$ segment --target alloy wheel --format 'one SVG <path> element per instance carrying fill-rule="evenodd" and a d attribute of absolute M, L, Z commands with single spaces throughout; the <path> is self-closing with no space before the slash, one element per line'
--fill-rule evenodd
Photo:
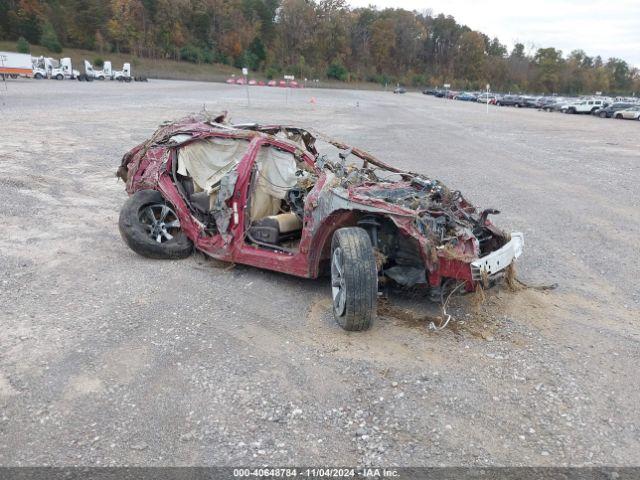
<path fill-rule="evenodd" d="M 333 250 L 331 265 L 331 279 L 332 291 L 333 305 L 336 315 L 340 316 L 344 315 L 346 303 L 346 288 L 344 276 L 344 263 L 342 250 L 339 246 Z"/>
<path fill-rule="evenodd" d="M 171 240 L 178 232 L 180 228 L 180 222 L 176 214 L 172 208 L 165 204 L 151 204 L 143 207 L 140 211 L 140 221 L 150 237 L 159 243 L 162 243 Z"/>

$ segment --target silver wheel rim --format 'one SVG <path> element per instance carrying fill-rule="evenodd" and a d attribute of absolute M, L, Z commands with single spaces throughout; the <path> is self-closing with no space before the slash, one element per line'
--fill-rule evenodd
<path fill-rule="evenodd" d="M 159 243 L 163 243 L 173 239 L 180 229 L 180 223 L 175 211 L 165 204 L 153 204 L 143 207 L 140 211 L 140 221 L 150 238 Z"/>
<path fill-rule="evenodd" d="M 342 316 L 344 314 L 346 302 L 346 290 L 344 276 L 344 267 L 343 254 L 341 248 L 339 246 L 333 251 L 331 265 L 331 273 L 333 305 L 335 311 L 338 316 Z"/>

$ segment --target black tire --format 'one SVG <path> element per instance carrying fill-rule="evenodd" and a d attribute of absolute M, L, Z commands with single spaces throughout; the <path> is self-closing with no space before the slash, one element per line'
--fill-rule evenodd
<path fill-rule="evenodd" d="M 617 119 L 623 119 L 623 116 L 620 114 L 616 114 L 615 117 Z"/>
<path fill-rule="evenodd" d="M 331 251 L 331 272 L 333 313 L 336 321 L 345 331 L 360 331 L 368 329 L 375 318 L 377 301 L 378 279 L 377 268 L 373 250 L 368 233 L 364 229 L 357 227 L 339 228 L 333 235 Z"/>
<path fill-rule="evenodd" d="M 39 73 L 35 73 L 34 78 L 38 80 L 43 79 L 43 75 L 42 74 L 38 72 Z"/>
<path fill-rule="evenodd" d="M 57 74 L 55 78 L 57 80 L 63 80 L 64 78 L 62 74 Z"/>
<path fill-rule="evenodd" d="M 606 112 L 599 112 L 598 116 L 601 118 L 607 118 L 607 116 Z"/>
<path fill-rule="evenodd" d="M 179 259 L 188 257 L 193 252 L 193 245 L 191 241 L 180 228 L 179 222 L 171 205 L 167 204 L 160 192 L 153 190 L 141 190 L 132 195 L 125 203 L 120 211 L 119 228 L 122 237 L 126 244 L 135 252 L 145 257 L 159 259 Z M 154 214 L 154 221 L 147 215 Z"/>

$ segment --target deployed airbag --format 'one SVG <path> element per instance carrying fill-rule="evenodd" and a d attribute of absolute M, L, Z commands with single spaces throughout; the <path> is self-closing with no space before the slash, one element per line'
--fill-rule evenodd
<path fill-rule="evenodd" d="M 198 188 L 210 194 L 214 188 L 225 174 L 234 169 L 243 157 L 248 148 L 249 142 L 244 140 L 219 138 L 208 138 L 204 140 L 196 141 L 183 146 L 178 150 L 178 163 L 177 174 L 191 177 Z"/>

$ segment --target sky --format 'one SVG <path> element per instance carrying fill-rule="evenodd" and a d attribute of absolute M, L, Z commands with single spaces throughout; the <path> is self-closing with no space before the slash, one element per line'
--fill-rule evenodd
<path fill-rule="evenodd" d="M 601 55 L 604 61 L 610 57 L 622 58 L 631 65 L 640 68 L 640 0 L 474 0 L 347 0 L 352 7 L 364 7 L 371 4 L 381 8 L 401 8 L 422 12 L 430 10 L 434 16 L 440 13 L 454 16 L 457 22 L 484 33 L 492 38 L 497 36 L 510 50 L 516 42 L 523 43 L 528 51 L 539 48 L 554 47 L 562 50 L 565 56 L 575 49 L 581 49 L 591 56 Z"/>

